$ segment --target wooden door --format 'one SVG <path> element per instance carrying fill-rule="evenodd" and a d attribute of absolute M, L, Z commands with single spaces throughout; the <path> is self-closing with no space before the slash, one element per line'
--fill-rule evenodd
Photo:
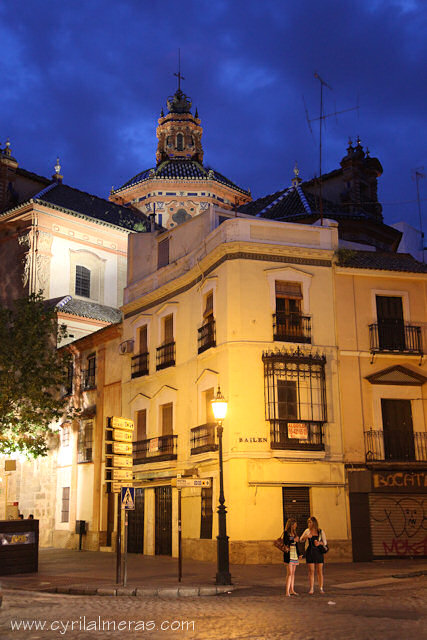
<path fill-rule="evenodd" d="M 386 350 L 405 351 L 405 337 L 402 298 L 395 296 L 376 296 L 377 317 L 378 325 L 378 334 L 379 346 L 381 350 Z"/>
<path fill-rule="evenodd" d="M 155 555 L 172 555 L 172 491 L 170 486 L 155 487 Z"/>
<path fill-rule="evenodd" d="M 411 405 L 411 400 L 389 399 L 381 399 L 381 403 L 383 424 L 384 452 L 386 460 L 405 461 L 415 461 L 415 452 Z"/>

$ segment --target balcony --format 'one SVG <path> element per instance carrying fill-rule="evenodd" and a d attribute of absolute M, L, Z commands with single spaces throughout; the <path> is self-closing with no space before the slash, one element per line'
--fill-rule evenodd
<path fill-rule="evenodd" d="M 149 355 L 147 351 L 146 353 L 142 353 L 132 357 L 131 366 L 131 378 L 134 378 L 146 375 L 148 375 L 149 371 Z"/>
<path fill-rule="evenodd" d="M 304 316 L 298 313 L 287 314 L 283 312 L 276 312 L 273 316 L 273 340 L 276 341 L 311 344 L 311 318 L 308 316 Z"/>
<path fill-rule="evenodd" d="M 175 365 L 175 341 L 168 343 L 161 346 L 156 349 L 156 370 L 160 370 Z"/>
<path fill-rule="evenodd" d="M 215 423 L 207 423 L 191 429 L 190 442 L 190 448 L 191 446 L 190 454 L 193 455 L 210 451 L 214 451 L 218 450 L 218 444 L 215 443 Z"/>
<path fill-rule="evenodd" d="M 296 450 L 323 451 L 325 448 L 323 430 L 323 422 L 317 421 L 309 421 L 295 420 L 291 421 L 283 420 L 272 420 L 270 423 L 270 443 L 271 449 L 288 450 Z"/>
<path fill-rule="evenodd" d="M 139 464 L 144 464 L 154 462 L 158 462 L 177 459 L 177 435 L 167 435 L 133 442 L 133 461 L 134 465 Z"/>
<path fill-rule="evenodd" d="M 216 331 L 215 320 L 212 318 L 203 325 L 198 330 L 198 352 L 199 354 L 203 352 L 212 347 L 216 347 Z"/>
<path fill-rule="evenodd" d="M 422 335 L 420 326 L 407 325 L 398 320 L 396 321 L 386 321 L 369 325 L 370 343 L 370 349 L 372 353 L 384 352 L 385 353 L 389 352 L 423 355 Z"/>
<path fill-rule="evenodd" d="M 91 369 L 83 370 L 81 372 L 81 380 L 82 390 L 88 390 L 96 388 L 96 369 L 92 368 Z"/>
<path fill-rule="evenodd" d="M 366 462 L 427 462 L 427 432 L 413 433 L 410 437 L 405 433 L 387 433 L 387 431 L 370 429 L 364 433 L 365 439 Z"/>

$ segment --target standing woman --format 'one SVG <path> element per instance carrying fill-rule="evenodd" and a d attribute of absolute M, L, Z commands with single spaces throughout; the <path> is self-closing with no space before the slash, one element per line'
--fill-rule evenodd
<path fill-rule="evenodd" d="M 297 521 L 293 518 L 289 518 L 286 523 L 283 538 L 283 542 L 287 550 L 284 551 L 284 563 L 287 564 L 286 589 L 285 596 L 298 595 L 295 591 L 294 588 L 295 573 L 296 567 L 299 563 L 297 545 L 299 539 L 296 533 Z"/>
<path fill-rule="evenodd" d="M 319 546 L 323 546 L 326 547 L 327 543 L 326 537 L 324 533 L 319 527 L 317 519 L 312 515 L 307 521 L 308 528 L 305 530 L 300 539 L 301 543 L 308 539 L 308 547 L 306 551 L 306 561 L 308 569 L 309 581 L 310 587 L 309 594 L 314 594 L 315 566 L 320 592 L 322 595 L 324 593 L 323 586 L 323 574 L 324 554 L 319 550 Z"/>

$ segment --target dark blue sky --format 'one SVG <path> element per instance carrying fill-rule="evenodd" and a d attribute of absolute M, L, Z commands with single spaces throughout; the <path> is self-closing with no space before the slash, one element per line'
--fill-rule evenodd
<path fill-rule="evenodd" d="M 311 118 L 319 115 L 319 82 L 312 76 L 316 69 L 334 90 L 325 90 L 325 112 L 361 107 L 327 120 L 324 136 L 324 171 L 334 170 L 345 153 L 348 137 L 358 135 L 382 164 L 385 172 L 379 182 L 379 196 L 384 206 L 385 221 L 391 223 L 404 219 L 419 227 L 413 169 L 427 164 L 426 152 L 427 74 L 427 9 L 425 0 L 249 0 L 161 0 L 74 0 L 70 2 L 24 0 L 0 4 L 1 73 L 0 130 L 1 145 L 10 136 L 13 154 L 22 167 L 50 177 L 59 153 L 65 183 L 107 198 L 111 185 L 118 187 L 136 173 L 155 164 L 155 130 L 160 109 L 176 88 L 177 52 L 181 47 L 183 88 L 198 108 L 204 130 L 205 161 L 257 197 L 289 185 L 296 159 L 303 179 L 312 178 L 318 170 L 318 124 L 313 122 L 314 140 L 307 126 L 303 95 Z M 419 183 L 426 231 L 427 178 Z"/>

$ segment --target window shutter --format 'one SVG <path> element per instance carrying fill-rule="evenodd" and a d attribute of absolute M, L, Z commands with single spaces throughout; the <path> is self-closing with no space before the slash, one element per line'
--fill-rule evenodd
<path fill-rule="evenodd" d="M 167 344 L 173 342 L 174 338 L 173 327 L 173 316 L 172 314 L 164 318 L 164 343 Z"/>
<path fill-rule="evenodd" d="M 162 411 L 162 435 L 164 436 L 173 435 L 173 403 L 168 403 L 161 406 Z"/>
<path fill-rule="evenodd" d="M 169 264 L 169 238 L 165 238 L 159 242 L 158 247 L 158 269 Z"/>
<path fill-rule="evenodd" d="M 147 332 L 147 325 L 145 325 L 139 329 L 139 352 L 140 354 L 149 352 L 148 351 Z"/>
<path fill-rule="evenodd" d="M 301 283 L 296 282 L 276 281 L 275 286 L 276 296 L 295 298 L 302 299 Z"/>
<path fill-rule="evenodd" d="M 138 441 L 145 440 L 146 438 L 146 411 L 145 409 L 137 412 L 136 429 L 136 440 Z"/>
<path fill-rule="evenodd" d="M 213 315 L 213 292 L 211 291 L 206 295 L 205 303 L 206 303 L 205 309 L 202 317 L 206 318 L 211 315 Z"/>

